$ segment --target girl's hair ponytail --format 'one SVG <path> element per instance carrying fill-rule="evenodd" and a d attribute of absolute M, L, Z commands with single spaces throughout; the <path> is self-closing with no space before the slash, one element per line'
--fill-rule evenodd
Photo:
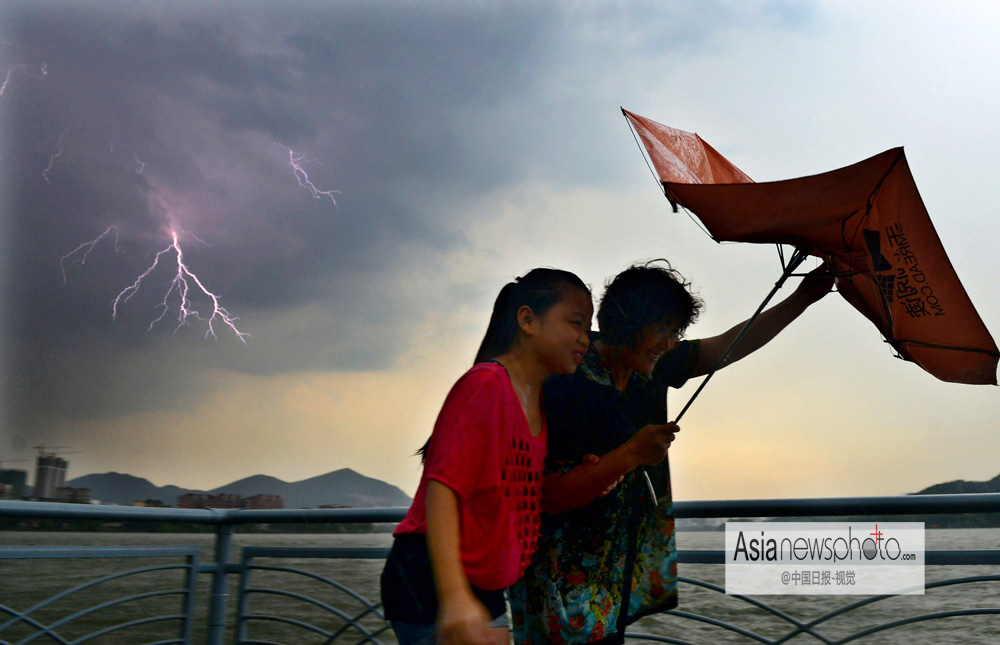
<path fill-rule="evenodd" d="M 501 290 L 497 297 L 486 333 L 473 363 L 480 363 L 497 357 L 505 353 L 512 347 L 518 336 L 519 328 L 517 313 L 522 306 L 529 306 L 537 316 L 542 316 L 563 297 L 568 287 L 579 288 L 590 296 L 590 290 L 579 277 L 568 271 L 546 268 L 536 268 L 513 282 L 507 283 Z"/>
<path fill-rule="evenodd" d="M 496 299 L 486 333 L 476 354 L 474 364 L 481 363 L 501 355 L 507 351 L 516 335 L 518 327 L 517 314 L 519 307 L 514 304 L 520 299 L 515 292 L 519 290 L 521 277 L 514 281 L 507 283 L 501 290 Z"/>

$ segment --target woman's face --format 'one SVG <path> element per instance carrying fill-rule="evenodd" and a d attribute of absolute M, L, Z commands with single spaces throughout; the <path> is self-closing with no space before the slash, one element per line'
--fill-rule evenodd
<path fill-rule="evenodd" d="M 626 346 L 621 353 L 623 361 L 627 367 L 640 374 L 645 375 L 651 374 L 660 358 L 674 347 L 681 335 L 678 324 L 669 320 L 648 325 L 642 330 L 633 347 Z"/>

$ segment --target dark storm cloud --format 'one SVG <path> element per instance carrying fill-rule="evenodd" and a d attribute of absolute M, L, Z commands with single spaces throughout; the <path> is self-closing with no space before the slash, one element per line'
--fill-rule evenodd
<path fill-rule="evenodd" d="M 34 415 L 116 414 L 171 405 L 178 397 L 200 391 L 206 368 L 225 368 L 260 374 L 307 369 L 377 369 L 391 366 L 426 312 L 448 308 L 446 290 L 413 288 L 415 271 L 432 283 L 435 258 L 465 244 L 465 231 L 476 225 L 476 214 L 465 211 L 474 196 L 525 180 L 594 185 L 614 181 L 628 164 L 593 159 L 624 131 L 615 103 L 592 105 L 603 78 L 620 72 L 608 51 L 627 50 L 641 66 L 645 52 L 692 44 L 704 37 L 706 14 L 683 4 L 664 8 L 655 2 L 631 15 L 607 8 L 518 3 L 236 2 L 8 2 L 0 6 L 0 60 L 4 71 L 23 65 L 0 102 L 3 194 L 6 230 L 3 249 L 5 407 L 18 423 Z M 205 327 L 199 322 L 178 329 L 173 311 L 149 331 L 173 269 L 154 275 L 112 322 L 109 303 L 169 244 L 168 227 L 180 228 L 186 260 L 253 337 L 247 346 L 217 325 L 218 342 L 204 340 Z M 300 187 L 288 162 L 291 148 L 320 189 L 338 189 L 337 205 Z M 70 259 L 65 286 L 58 259 L 112 226 L 120 234 L 97 243 L 83 265 L 80 251 Z M 711 19 L 720 29 L 740 19 L 740 13 L 723 4 Z"/>
<path fill-rule="evenodd" d="M 4 120 L 2 164 L 7 231 L 18 243 L 5 246 L 5 409 L 16 424 L 37 415 L 86 416 L 154 409 L 198 390 L 206 368 L 219 367 L 262 373 L 299 369 L 369 369 L 387 366 L 406 345 L 405 320 L 416 321 L 421 294 L 401 292 L 392 276 L 416 260 L 400 246 L 440 253 L 461 243 L 461 223 L 447 220 L 435 195 L 470 180 L 485 190 L 512 178 L 519 164 L 514 158 L 481 154 L 467 136 L 476 111 L 493 108 L 528 88 L 535 37 L 545 25 L 545 11 L 452 7 L 435 8 L 361 3 L 218 3 L 212 8 L 200 3 L 7 3 L 2 11 L 3 64 L 35 70 L 35 76 L 19 74 L 0 101 Z M 200 324 L 176 331 L 172 313 L 147 333 L 171 271 L 155 276 L 112 322 L 109 303 L 169 244 L 166 227 L 179 226 L 210 242 L 210 247 L 182 235 L 186 259 L 255 337 L 246 348 L 219 326 L 219 341 L 206 343 Z M 308 195 L 291 172 L 286 145 L 304 155 L 302 164 L 322 189 L 339 189 L 338 205 Z M 64 287 L 58 259 L 113 225 L 119 233 L 96 244 L 84 264 L 69 262 Z"/>

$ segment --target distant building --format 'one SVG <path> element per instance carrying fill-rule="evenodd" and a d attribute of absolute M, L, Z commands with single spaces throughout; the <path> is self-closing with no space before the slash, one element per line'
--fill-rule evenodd
<path fill-rule="evenodd" d="M 56 499 L 61 502 L 89 504 L 93 498 L 91 489 L 87 488 L 59 487 L 56 492 Z"/>
<path fill-rule="evenodd" d="M 68 462 L 52 453 L 42 453 L 38 455 L 35 474 L 34 497 L 41 499 L 56 499 L 57 491 L 64 486 Z"/>
<path fill-rule="evenodd" d="M 233 494 L 223 494 L 211 495 L 204 493 L 189 493 L 179 497 L 176 505 L 180 508 L 252 509 L 283 509 L 283 499 L 280 495 L 260 494 L 246 498 Z M 134 505 L 141 505 L 137 501 Z"/>
<path fill-rule="evenodd" d="M 283 499 L 280 495 L 266 494 L 257 494 L 245 499 L 244 502 L 244 508 L 251 509 L 283 509 Z"/>
<path fill-rule="evenodd" d="M 179 497 L 177 501 L 177 506 L 180 508 L 190 508 L 194 509 L 207 508 L 211 507 L 211 500 L 212 496 L 204 493 L 188 493 Z"/>
<path fill-rule="evenodd" d="M 134 500 L 132 504 L 133 507 L 166 507 L 165 503 L 161 500 L 146 499 L 148 500 Z"/>
<path fill-rule="evenodd" d="M 0 470 L 0 486 L 9 487 L 9 496 L 5 499 L 20 499 L 25 497 L 25 491 L 27 479 L 27 472 L 22 470 L 11 470 Z"/>
<path fill-rule="evenodd" d="M 219 494 L 211 496 L 209 504 L 209 508 L 226 509 L 239 509 L 243 508 L 243 499 L 241 496 L 233 494 Z"/>

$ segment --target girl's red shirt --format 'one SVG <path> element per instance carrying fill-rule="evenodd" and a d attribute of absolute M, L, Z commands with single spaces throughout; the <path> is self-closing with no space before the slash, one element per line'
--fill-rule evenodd
<path fill-rule="evenodd" d="M 427 533 L 425 494 L 430 480 L 438 481 L 455 493 L 458 503 L 462 565 L 470 583 L 484 590 L 505 589 L 519 578 L 528 564 L 536 545 L 540 516 L 541 485 L 547 441 L 545 422 L 538 437 L 532 436 L 523 410 L 504 367 L 496 363 L 478 363 L 463 375 L 450 391 L 434 426 L 419 487 L 408 514 L 393 533 Z"/>

